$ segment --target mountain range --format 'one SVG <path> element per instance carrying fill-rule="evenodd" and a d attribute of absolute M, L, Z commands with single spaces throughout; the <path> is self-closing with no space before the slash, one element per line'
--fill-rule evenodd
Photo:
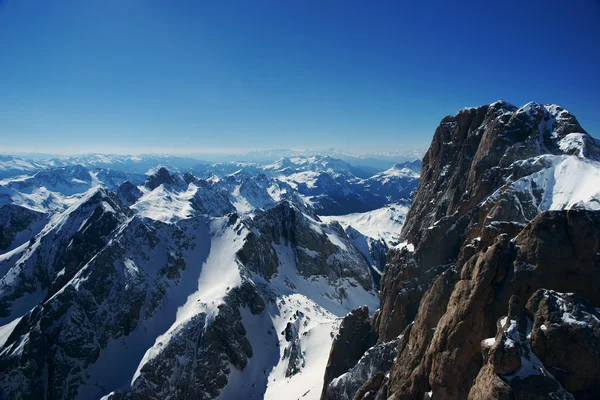
<path fill-rule="evenodd" d="M 240 160 L 210 163 L 182 157 L 93 155 L 35 160 L 3 155 L 0 162 L 0 399 L 235 399 L 239 398 L 342 399 L 593 399 L 600 395 L 600 295 L 594 284 L 600 277 L 600 143 L 586 132 L 571 113 L 559 106 L 529 103 L 522 107 L 500 101 L 443 118 L 423 159 L 379 166 L 356 163 L 347 155 L 282 153 L 258 154 Z"/>

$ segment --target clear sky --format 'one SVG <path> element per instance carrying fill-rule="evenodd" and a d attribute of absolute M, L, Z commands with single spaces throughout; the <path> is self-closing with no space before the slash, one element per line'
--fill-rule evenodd
<path fill-rule="evenodd" d="M 194 1 L 174 0 L 0 0 L 0 149 L 54 152 L 187 152 L 277 148 L 336 148 L 352 151 L 401 150 L 428 146 L 439 119 L 462 108 L 504 99 L 519 105 L 529 102 L 558 103 L 573 112 L 589 132 L 600 137 L 600 2 L 596 0 L 558 1 L 420 1 L 348 0 L 338 1 L 286 0 Z"/>

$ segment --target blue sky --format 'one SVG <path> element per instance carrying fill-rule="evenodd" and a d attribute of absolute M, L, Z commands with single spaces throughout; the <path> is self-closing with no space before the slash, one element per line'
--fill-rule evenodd
<path fill-rule="evenodd" d="M 600 2 L 594 0 L 570 1 L 419 1 L 414 4 L 398 1 L 318 1 L 306 0 L 272 1 L 58 0 L 52 1 L 0 0 L 0 149 L 54 152 L 170 152 L 177 153 L 274 148 L 338 148 L 355 152 L 426 148 L 440 119 L 462 108 L 504 99 L 520 105 L 530 101 L 558 103 L 573 112 L 589 132 L 600 137 Z"/>

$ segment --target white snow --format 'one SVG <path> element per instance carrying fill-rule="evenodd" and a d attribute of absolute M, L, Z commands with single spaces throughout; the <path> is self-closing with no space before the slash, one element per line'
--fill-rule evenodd
<path fill-rule="evenodd" d="M 577 207 L 593 210 L 600 210 L 600 163 L 592 160 L 571 156 L 542 155 L 525 161 L 529 163 L 543 163 L 549 166 L 539 171 L 508 183 L 491 195 L 489 199 L 495 199 L 501 192 L 510 191 L 530 193 L 535 205 L 539 212 L 546 210 L 559 210 Z M 539 203 L 533 194 L 535 190 L 544 192 Z"/>
<path fill-rule="evenodd" d="M 414 245 L 411 243 L 409 243 L 406 241 L 403 242 L 395 246 L 396 249 L 401 250 L 405 249 L 411 252 L 414 252 Z"/>
<path fill-rule="evenodd" d="M 409 207 L 397 204 L 393 204 L 375 210 L 363 213 L 358 213 L 336 216 L 319 216 L 325 222 L 338 221 L 345 230 L 350 226 L 366 236 L 376 239 L 381 239 L 390 246 L 398 243 L 402 226 Z"/>
<path fill-rule="evenodd" d="M 196 187 L 190 183 L 188 190 L 184 192 L 179 193 L 169 190 L 163 184 L 153 190 L 146 193 L 131 207 L 140 216 L 168 223 L 172 223 L 182 219 L 186 219 L 192 216 L 193 210 L 190 201 L 195 193 Z"/>
<path fill-rule="evenodd" d="M 280 262 L 277 275 L 269 282 L 257 274 L 252 274 L 252 280 L 260 287 L 275 299 L 267 304 L 267 310 L 256 317 L 245 311 L 243 320 L 247 331 L 247 335 L 255 352 L 244 371 L 238 371 L 233 367 L 228 384 L 221 394 L 220 399 L 236 398 L 241 393 L 245 393 L 245 398 L 285 399 L 319 399 L 322 387 L 324 371 L 328 360 L 331 344 L 339 326 L 340 319 L 353 309 L 366 304 L 372 313 L 378 306 L 379 302 L 375 293 L 366 291 L 348 280 L 340 280 L 338 288 L 326 279 L 322 277 L 305 278 L 298 273 L 293 249 L 285 245 L 273 245 L 277 253 Z M 286 348 L 291 344 L 286 341 L 283 333 L 288 322 L 294 323 L 297 328 L 302 359 L 299 372 L 291 377 L 285 377 L 290 359 L 285 356 Z M 341 287 L 346 294 L 345 297 L 338 294 Z M 266 392 L 263 383 L 267 383 Z"/>
<path fill-rule="evenodd" d="M 207 313 L 207 324 L 211 321 L 218 311 L 219 306 L 230 289 L 238 286 L 241 282 L 238 265 L 235 258 L 237 252 L 243 244 L 244 235 L 238 235 L 232 228 L 227 226 L 227 218 L 213 219 L 210 225 L 210 251 L 206 260 L 202 265 L 197 282 L 197 288 L 187 299 L 185 303 L 177 311 L 175 321 L 168 330 L 157 338 L 153 346 L 148 349 L 139 364 L 131 381 L 132 384 L 140 375 L 140 371 L 145 364 L 162 352 L 164 344 L 169 342 L 178 331 L 195 316 L 201 313 Z"/>
<path fill-rule="evenodd" d="M 330 232 L 327 232 L 326 234 L 328 238 L 333 244 L 337 246 L 343 250 L 348 250 L 348 249 L 345 243 L 342 242 L 338 236 Z"/>
<path fill-rule="evenodd" d="M 5 325 L 1 326 L 0 327 L 0 349 L 2 349 L 4 345 L 15 328 L 17 324 L 18 324 L 22 317 L 20 317 L 15 319 L 11 322 Z"/>
<path fill-rule="evenodd" d="M 564 136 L 559 142 L 559 148 L 563 151 L 569 153 L 573 153 L 580 157 L 584 157 L 585 140 L 584 142 L 585 134 L 583 133 L 571 133 Z"/>
<path fill-rule="evenodd" d="M 387 170 L 370 178 L 371 179 L 375 179 L 380 180 L 384 183 L 389 182 L 391 178 L 396 177 L 416 179 L 420 178 L 420 174 L 411 169 L 406 167 L 400 168 L 396 165 Z"/>
<path fill-rule="evenodd" d="M 20 254 L 28 248 L 29 243 L 26 242 L 14 249 L 3 254 L 0 254 L 0 262 L 2 262 L 6 260 L 8 260 L 14 256 Z"/>

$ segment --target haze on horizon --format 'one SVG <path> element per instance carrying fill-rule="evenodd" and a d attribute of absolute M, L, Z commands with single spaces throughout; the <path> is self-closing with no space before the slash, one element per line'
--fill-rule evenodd
<path fill-rule="evenodd" d="M 393 1 L 268 2 L 262 1 L 210 4 L 193 1 L 163 2 L 157 0 L 89 1 L 60 0 L 49 2 L 0 0 L 0 152 L 85 153 L 162 153 L 179 154 L 240 152 L 276 148 L 332 148 L 355 153 L 426 149 L 441 118 L 464 108 L 504 99 L 520 106 L 530 101 L 560 104 L 576 115 L 583 127 L 597 137 L 600 132 L 599 73 L 600 2 L 519 1 L 509 0 L 499 4 L 468 0 L 457 5 L 439 0 L 409 4 Z"/>

